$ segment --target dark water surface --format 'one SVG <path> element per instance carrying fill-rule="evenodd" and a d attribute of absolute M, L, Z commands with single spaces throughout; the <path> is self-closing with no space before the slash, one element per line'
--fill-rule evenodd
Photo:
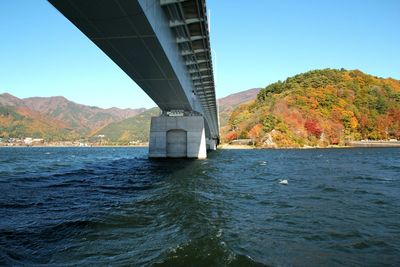
<path fill-rule="evenodd" d="M 147 149 L 139 148 L 0 148 L 0 265 L 36 265 L 63 266 L 90 265 L 135 266 L 150 265 L 173 266 L 255 266 L 260 265 L 283 266 L 365 266 L 400 265 L 400 149 L 255 150 L 220 150 L 210 154 L 208 160 L 147 160 Z M 279 179 L 288 179 L 288 185 L 279 184 Z"/>

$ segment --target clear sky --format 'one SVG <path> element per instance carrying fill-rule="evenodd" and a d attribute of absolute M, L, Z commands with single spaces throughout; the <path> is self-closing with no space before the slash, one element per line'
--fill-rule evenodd
<path fill-rule="evenodd" d="M 358 69 L 377 76 L 400 79 L 400 0 L 207 0 L 207 5 L 211 13 L 211 45 L 215 52 L 217 97 L 222 97 L 232 93 L 256 87 L 263 87 L 271 83 L 311 69 L 324 68 L 337 68 Z M 1 0 L 0 5 L 0 93 L 7 92 L 19 97 L 62 95 L 79 103 L 104 107 L 151 107 L 155 105 L 151 100 L 140 88 L 77 29 L 45 0 Z"/>

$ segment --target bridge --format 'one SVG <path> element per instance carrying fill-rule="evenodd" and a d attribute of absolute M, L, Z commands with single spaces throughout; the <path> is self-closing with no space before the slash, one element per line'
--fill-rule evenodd
<path fill-rule="evenodd" d="M 215 91 L 210 42 L 205 0 L 48 0 L 57 9 L 94 43 L 146 92 L 162 111 L 160 116 L 152 118 L 149 142 L 149 157 L 159 158 L 174 157 L 205 158 L 207 154 L 207 149 L 215 150 L 219 139 L 219 122 Z"/>

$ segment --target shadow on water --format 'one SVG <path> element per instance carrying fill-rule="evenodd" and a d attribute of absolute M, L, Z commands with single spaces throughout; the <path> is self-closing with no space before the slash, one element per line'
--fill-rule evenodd
<path fill-rule="evenodd" d="M 172 174 L 165 179 L 164 194 L 161 194 L 161 198 L 158 204 L 159 211 L 159 218 L 166 227 L 173 227 L 175 233 L 167 238 L 168 242 L 161 255 L 155 259 L 156 265 L 163 266 L 186 266 L 190 265 L 195 266 L 241 266 L 258 265 L 246 256 L 235 254 L 223 240 L 223 229 L 225 228 L 226 218 L 224 214 L 227 208 L 225 205 L 223 197 L 224 186 L 217 178 L 215 174 L 218 170 L 214 165 L 210 163 L 217 152 L 215 154 L 209 155 L 209 159 L 203 160 L 167 160 L 167 167 L 175 170 Z"/>

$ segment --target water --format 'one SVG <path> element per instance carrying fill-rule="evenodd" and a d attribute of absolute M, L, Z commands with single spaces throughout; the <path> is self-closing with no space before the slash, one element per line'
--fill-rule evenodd
<path fill-rule="evenodd" d="M 65 266 L 88 265 L 136 266 L 149 265 L 174 266 L 256 266 L 260 265 L 281 266 L 365 266 L 400 265 L 400 149 L 252 150 L 220 150 L 210 154 L 208 160 L 147 160 L 147 149 L 139 148 L 0 148 L 0 265 L 38 265 Z M 288 185 L 279 184 L 282 179 L 288 179 Z"/>

